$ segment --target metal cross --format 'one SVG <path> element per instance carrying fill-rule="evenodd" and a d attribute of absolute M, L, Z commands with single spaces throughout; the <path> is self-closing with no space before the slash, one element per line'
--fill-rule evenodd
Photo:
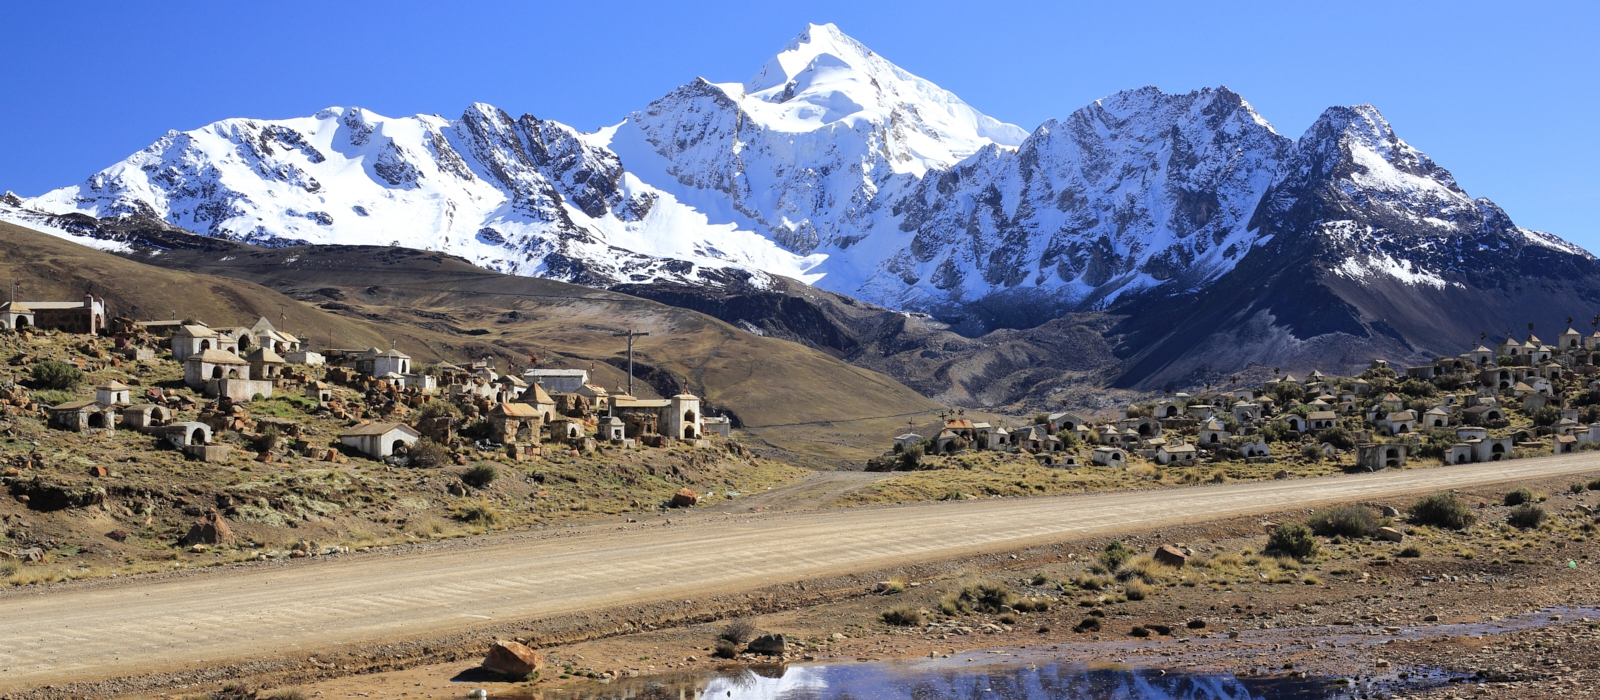
<path fill-rule="evenodd" d="M 614 331 L 612 335 L 616 337 L 627 337 L 627 343 L 628 365 L 627 371 L 628 377 L 627 394 L 633 397 L 633 347 L 635 338 L 650 335 L 650 332 L 641 332 L 630 329 L 625 331 Z"/>

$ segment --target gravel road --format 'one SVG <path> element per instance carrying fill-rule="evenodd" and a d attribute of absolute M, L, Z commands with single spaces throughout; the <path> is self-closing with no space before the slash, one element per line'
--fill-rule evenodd
<path fill-rule="evenodd" d="M 107 585 L 54 587 L 0 597 L 0 691 L 73 681 L 205 666 L 282 654 L 311 654 L 331 645 L 402 639 L 512 621 L 653 601 L 688 600 L 787 582 L 1122 532 L 1338 502 L 1387 499 L 1434 490 L 1600 471 L 1600 453 L 1312 479 L 1214 485 L 1030 499 L 999 499 L 874 508 L 745 515 L 688 512 L 645 518 L 644 522 L 587 528 L 562 537 L 486 536 L 479 543 L 402 556 L 362 556 L 223 570 L 182 577 L 135 579 Z"/>

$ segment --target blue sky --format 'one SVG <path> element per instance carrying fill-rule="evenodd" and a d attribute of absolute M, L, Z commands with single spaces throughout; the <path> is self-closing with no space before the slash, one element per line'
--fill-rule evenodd
<path fill-rule="evenodd" d="M 389 2 L 383 3 L 205 2 L 8 4 L 0 36 L 0 187 L 29 196 L 79 181 L 150 143 L 169 129 L 191 129 L 227 117 L 285 118 L 333 105 L 359 105 L 390 116 L 432 112 L 455 118 L 474 100 L 587 129 L 613 123 L 697 75 L 718 81 L 744 81 L 809 22 L 830 22 L 903 67 L 956 93 L 981 111 L 1028 129 L 1120 89 L 1154 85 L 1170 92 L 1224 84 L 1242 94 L 1282 133 L 1296 137 L 1330 104 L 1375 103 L 1405 139 L 1453 172 L 1469 194 L 1495 199 L 1520 225 L 1547 230 L 1600 251 L 1600 3 L 1341 2 L 1337 3 L 977 2 L 634 3 L 597 1 L 582 3 Z"/>

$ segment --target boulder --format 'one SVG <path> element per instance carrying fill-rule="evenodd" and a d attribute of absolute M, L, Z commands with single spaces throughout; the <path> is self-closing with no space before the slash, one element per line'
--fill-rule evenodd
<path fill-rule="evenodd" d="M 37 563 L 42 561 L 44 557 L 44 553 L 42 549 L 36 547 L 19 550 L 14 556 L 23 562 L 32 563 Z"/>
<path fill-rule="evenodd" d="M 747 652 L 770 655 L 780 655 L 788 651 L 788 644 L 784 634 L 764 634 L 753 639 L 747 646 Z"/>
<path fill-rule="evenodd" d="M 1285 470 L 1280 470 L 1274 474 L 1274 479 L 1279 480 L 1285 480 L 1289 478 L 1290 474 Z"/>
<path fill-rule="evenodd" d="M 1404 538 L 1404 534 L 1395 528 L 1389 527 L 1379 527 L 1374 534 L 1374 537 L 1381 540 L 1393 542 L 1401 542 Z"/>
<path fill-rule="evenodd" d="M 1385 505 L 1378 508 L 1384 517 L 1397 517 L 1401 515 L 1400 511 L 1394 507 Z"/>
<path fill-rule="evenodd" d="M 1195 619 L 1188 622 L 1186 626 L 1190 629 L 1194 630 L 1201 629 L 1205 629 L 1207 625 L 1206 621 L 1202 619 Z"/>
<path fill-rule="evenodd" d="M 183 546 L 231 544 L 234 540 L 234 536 L 226 521 L 216 510 L 212 509 L 193 525 L 181 542 Z"/>
<path fill-rule="evenodd" d="M 1165 565 L 1180 568 L 1186 565 L 1187 557 L 1182 551 L 1171 545 L 1163 545 L 1154 552 L 1153 558 L 1158 562 Z"/>
<path fill-rule="evenodd" d="M 691 489 L 687 488 L 683 488 L 673 495 L 669 502 L 669 506 L 677 508 L 696 506 L 699 496 Z"/>
<path fill-rule="evenodd" d="M 544 660 L 541 654 L 520 643 L 512 641 L 497 641 L 492 644 L 481 665 L 484 669 L 496 672 L 511 678 L 520 679 L 538 671 L 543 667 Z"/>

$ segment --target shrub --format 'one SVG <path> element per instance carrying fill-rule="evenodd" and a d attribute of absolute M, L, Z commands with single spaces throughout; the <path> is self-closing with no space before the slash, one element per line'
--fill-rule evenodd
<path fill-rule="evenodd" d="M 1597 478 L 1587 483 L 1588 490 L 1600 491 L 1600 478 Z"/>
<path fill-rule="evenodd" d="M 1300 559 L 1305 559 L 1310 557 L 1318 551 L 1319 547 L 1311 529 L 1306 525 L 1298 523 L 1287 523 L 1277 526 L 1269 535 L 1268 548 L 1277 550 L 1287 555 Z"/>
<path fill-rule="evenodd" d="M 1141 580 L 1134 579 L 1127 582 L 1124 587 L 1124 593 L 1127 599 L 1131 601 L 1140 601 L 1145 599 L 1150 593 L 1150 587 Z"/>
<path fill-rule="evenodd" d="M 1050 579 L 1044 572 L 1038 572 L 1030 580 L 1031 585 L 1036 586 L 1044 586 L 1048 584 Z"/>
<path fill-rule="evenodd" d="M 904 447 L 900 455 L 900 469 L 906 471 L 913 471 L 920 468 L 922 459 L 924 455 L 924 447 L 920 444 L 912 444 Z"/>
<path fill-rule="evenodd" d="M 1515 506 L 1528 503 L 1532 503 L 1535 499 L 1534 495 L 1531 490 L 1525 487 L 1521 487 L 1506 494 L 1503 499 L 1504 506 Z"/>
<path fill-rule="evenodd" d="M 1401 550 L 1396 556 L 1400 558 L 1418 558 L 1422 556 L 1422 552 L 1419 546 L 1413 545 L 1409 545 Z"/>
<path fill-rule="evenodd" d="M 1560 413 L 1558 409 L 1552 406 L 1546 406 L 1535 411 L 1531 415 L 1533 421 L 1536 426 L 1549 426 L 1554 424 L 1560 420 Z"/>
<path fill-rule="evenodd" d="M 1546 511 L 1541 507 L 1528 503 L 1523 503 L 1511 509 L 1507 517 L 1507 523 L 1522 529 L 1536 528 L 1545 521 L 1547 515 Z"/>
<path fill-rule="evenodd" d="M 881 622 L 893 626 L 911 627 L 923 625 L 925 621 L 921 612 L 908 606 L 899 606 L 883 611 L 880 615 Z"/>
<path fill-rule="evenodd" d="M 419 421 L 423 421 L 443 416 L 460 417 L 462 412 L 452 403 L 442 400 L 433 400 L 424 404 L 418 412 L 417 417 Z"/>
<path fill-rule="evenodd" d="M 1051 605 L 1051 600 L 1048 598 L 1037 598 L 1033 599 L 1021 599 L 1013 603 L 1013 608 L 1020 612 L 1044 612 L 1049 610 Z"/>
<path fill-rule="evenodd" d="M 940 609 L 950 615 L 970 613 L 974 612 L 999 613 L 1002 607 L 1013 606 L 1018 600 L 1004 585 L 988 582 L 980 582 L 948 594 L 941 600 Z"/>
<path fill-rule="evenodd" d="M 1400 382 L 1396 389 L 1399 393 L 1413 397 L 1427 397 L 1436 395 L 1437 389 L 1432 383 L 1412 378 Z"/>
<path fill-rule="evenodd" d="M 755 636 L 757 631 L 754 625 L 747 620 L 740 619 L 729 622 L 718 634 L 718 640 L 729 642 L 735 645 L 744 645 Z"/>
<path fill-rule="evenodd" d="M 1081 633 L 1088 632 L 1100 632 L 1102 625 L 1100 618 L 1093 616 L 1089 616 L 1084 619 L 1074 627 L 1074 631 Z"/>
<path fill-rule="evenodd" d="M 269 426 L 268 428 L 253 438 L 251 443 L 253 448 L 258 452 L 266 453 L 271 451 L 277 447 L 280 442 L 281 438 L 279 431 L 273 426 Z"/>
<path fill-rule="evenodd" d="M 1476 522 L 1476 515 L 1472 513 L 1467 505 L 1455 493 L 1443 492 L 1417 499 L 1407 510 L 1413 523 L 1456 530 L 1466 529 Z"/>
<path fill-rule="evenodd" d="M 1383 525 L 1381 514 L 1373 508 L 1356 505 L 1347 505 L 1316 511 L 1306 523 L 1316 535 L 1327 537 L 1339 536 L 1350 537 L 1366 537 Z"/>
<path fill-rule="evenodd" d="M 1320 431 L 1315 438 L 1318 443 L 1328 443 L 1341 450 L 1349 450 L 1355 448 L 1355 441 L 1349 430 L 1340 426 L 1335 426 Z"/>
<path fill-rule="evenodd" d="M 463 482 L 478 488 L 486 487 L 498 477 L 498 470 L 494 465 L 486 462 L 479 462 L 465 472 L 461 478 Z"/>
<path fill-rule="evenodd" d="M 1135 556 L 1137 552 L 1118 541 L 1112 541 L 1105 548 L 1099 558 L 1099 563 L 1109 571 L 1116 571 L 1128 560 Z"/>
<path fill-rule="evenodd" d="M 442 445 L 426 438 L 413 445 L 409 454 L 407 465 L 412 467 L 423 468 L 436 468 L 444 466 L 452 462 L 452 453 Z M 490 475 L 490 482 L 495 476 Z M 490 466 L 491 472 L 494 467 Z"/>
<path fill-rule="evenodd" d="M 1581 482 L 1575 482 L 1569 485 L 1569 492 L 1576 495 L 1583 493 L 1586 489 L 1586 485 Z"/>
<path fill-rule="evenodd" d="M 1320 463 L 1324 456 L 1322 449 L 1317 444 L 1306 444 L 1301 448 L 1300 453 L 1301 457 L 1307 461 L 1313 463 Z"/>
<path fill-rule="evenodd" d="M 33 379 L 41 388 L 66 391 L 78 387 L 84 380 L 84 373 L 71 363 L 53 360 L 47 360 L 34 364 L 30 369 L 30 373 Z"/>
<path fill-rule="evenodd" d="M 721 638 L 716 640 L 714 647 L 714 654 L 721 658 L 731 659 L 736 657 L 739 651 L 740 645 Z"/>

